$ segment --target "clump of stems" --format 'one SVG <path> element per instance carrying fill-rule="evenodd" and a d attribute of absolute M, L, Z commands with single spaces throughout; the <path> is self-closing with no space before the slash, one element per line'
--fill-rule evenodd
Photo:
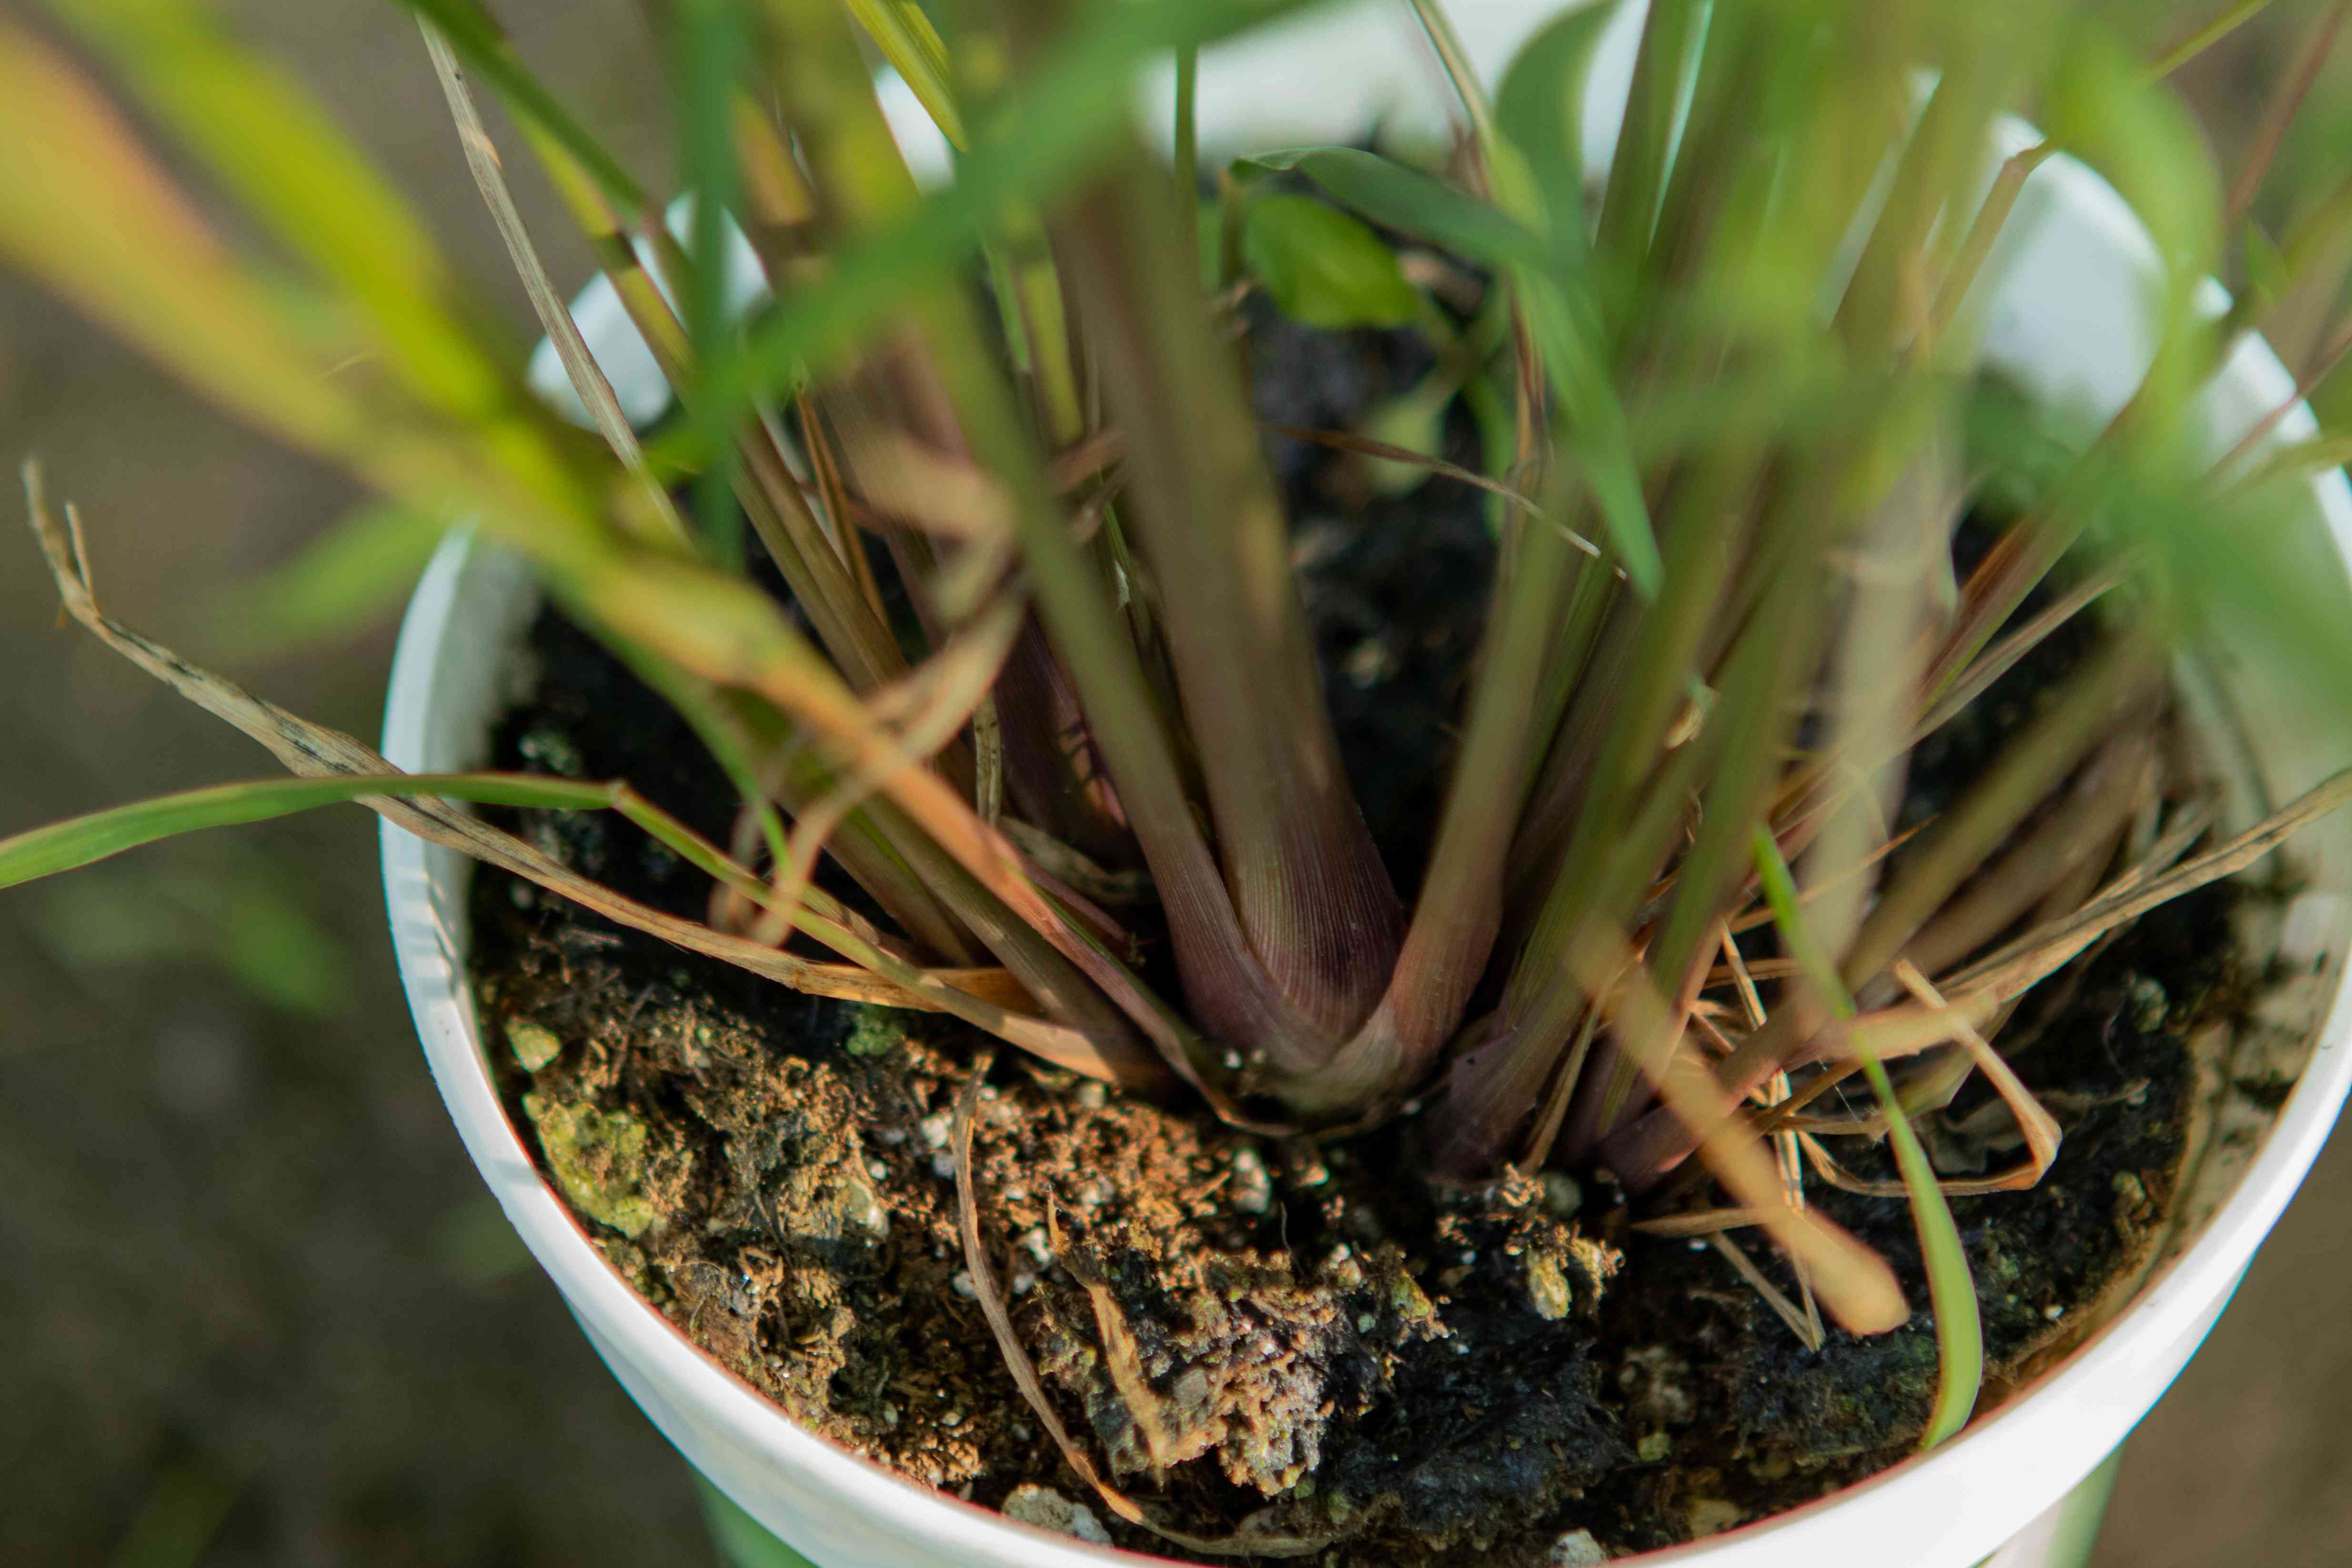
<path fill-rule="evenodd" d="M 1191 99 L 1199 48 L 1291 10 L 1283 0 L 995 1 L 932 13 L 898 0 L 698 0 L 654 9 L 675 69 L 687 232 L 525 66 L 477 0 L 410 0 L 482 191 L 600 441 L 555 421 L 482 335 L 418 224 L 296 86 L 189 0 L 54 0 L 292 266 L 242 257 L 221 239 L 66 58 L 27 31 L 0 27 L 0 248 L 227 405 L 436 522 L 463 518 L 536 562 L 554 596 L 680 710 L 742 795 L 738 831 L 714 844 L 619 785 L 387 777 L 382 758 L 214 682 L 100 614 L 79 536 L 34 496 L 34 518 L 74 616 L 314 776 L 110 813 L 0 844 L 0 882 L 41 874 L 180 829 L 352 797 L 644 928 L 808 990 L 951 1012 L 1018 1048 L 1145 1093 L 1195 1095 L 1233 1121 L 1338 1133 L 1417 1108 L 1442 1177 L 1558 1163 L 1609 1168 L 1660 1228 L 1724 1237 L 1760 1226 L 1790 1260 L 1804 1306 L 1769 1288 L 1800 1331 L 1887 1330 L 1909 1313 L 1887 1265 L 1804 1202 L 1804 1176 L 1907 1197 L 1917 1212 L 1947 1372 L 1930 1440 L 1965 1420 L 1976 1382 L 1972 1295 L 1945 1189 L 1909 1123 L 1980 1071 L 2013 1107 L 2033 1157 L 1996 1184 L 2029 1185 L 2055 1156 L 2056 1127 L 2006 1068 L 1998 1033 L 2021 995 L 2160 897 L 2240 868 L 2343 790 L 2199 854 L 2207 807 L 2155 742 L 2168 651 L 2237 604 L 2277 607 L 2293 653 L 2336 658 L 2268 520 L 2301 482 L 2293 463 L 2199 465 L 2190 399 L 2259 310 L 2210 319 L 2196 297 L 2263 171 L 2222 185 L 2159 79 L 2228 26 L 2208 26 L 2150 70 L 2089 16 L 1944 0 L 1650 5 L 1606 178 L 1588 178 L 1580 84 L 1610 5 L 1566 11 L 1533 35 L 1490 95 L 1434 0 L 1413 1 L 1461 99 L 1463 133 L 1434 166 L 1341 147 L 1269 150 L 1223 167 L 1203 208 Z M 1482 474 L 1356 431 L 1313 438 L 1492 491 L 1499 563 L 1420 885 L 1401 891 L 1374 847 L 1341 762 L 1235 342 L 1235 300 L 1254 288 L 1323 326 L 1419 324 L 1444 341 L 1487 442 Z M 2011 208 L 2053 152 L 2092 157 L 2141 204 L 2159 242 L 2158 350 L 2137 395 L 2037 486 L 1964 582 L 1952 578 L 1953 535 L 1987 474 L 2026 440 L 1984 417 L 1969 339 Z M 553 184 L 682 404 L 677 422 L 641 437 L 574 329 L 504 184 L 518 153 Z M 442 802 L 617 808 L 715 879 L 708 925 L 631 906 Z M 2096 647 L 1948 810 L 1897 837 L 1910 753 L 2064 622 L 2089 617 Z M 902 160 L 872 86 L 871 58 L 897 69 L 956 151 L 952 182 L 926 195 Z M 1177 51 L 1179 168 L 1149 153 L 1130 119 L 1135 68 Z M 1889 1140 L 1900 1183 L 1864 1183 L 1827 1151 L 1828 1137 Z M 739 321 L 725 272 L 740 231 L 772 302 Z M 2035 109 L 2051 140 L 2003 163 L 1988 152 L 2011 109 Z M 1857 1071 L 1881 1109 L 1842 1124 L 1806 1107 Z M 501 98 L 519 132 L 501 151 L 474 103 L 478 85 Z M 746 575 L 755 555 L 782 576 L 789 606 Z"/>

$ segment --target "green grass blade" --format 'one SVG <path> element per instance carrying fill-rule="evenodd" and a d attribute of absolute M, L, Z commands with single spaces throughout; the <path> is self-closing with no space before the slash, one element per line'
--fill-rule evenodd
<path fill-rule="evenodd" d="M 1151 0 L 1148 3 L 1089 7 L 1066 41 L 1006 95 L 1015 107 L 1008 127 L 961 166 L 955 184 L 844 252 L 829 276 L 785 297 L 754 334 L 740 374 L 754 386 L 770 385 L 806 370 L 822 372 L 861 345 L 877 324 L 904 308 L 909 290 L 940 282 L 1011 208 L 1033 204 L 1071 185 L 1125 148 L 1134 70 L 1158 52 L 1212 42 L 1299 10 L 1303 0 Z"/>
<path fill-rule="evenodd" d="M 2147 66 L 2149 80 L 2162 80 L 2269 7 L 2272 0 L 2237 0 L 2233 5 L 2193 31 Z"/>
<path fill-rule="evenodd" d="M 1293 171 L 1308 177 L 1340 202 L 1376 224 L 1418 237 L 1475 262 L 1506 270 L 1522 303 L 1537 350 L 1570 427 L 1566 445 L 1580 461 L 1629 580 L 1643 596 L 1654 597 L 1663 583 L 1663 563 L 1632 453 L 1630 432 L 1611 376 L 1601 315 L 1580 271 L 1563 265 L 1541 238 L 1503 212 L 1468 193 L 1388 160 L 1353 149 L 1324 147 L 1285 150 L 1237 163 L 1240 172 Z"/>
<path fill-rule="evenodd" d="M 87 815 L 0 839 L 0 889 L 89 865 L 141 846 L 197 830 L 268 820 L 324 805 L 372 796 L 451 798 L 482 804 L 559 809 L 593 809 L 614 805 L 620 786 L 508 773 L 435 774 L 395 773 L 268 780 L 212 786 L 164 795 Z"/>
<path fill-rule="evenodd" d="M 232 189 L 278 238 L 354 304 L 384 363 L 411 391 L 436 407 L 462 419 L 488 416 L 521 395 L 468 324 L 449 308 L 453 280 L 426 228 L 306 89 L 268 54 L 237 39 L 193 0 L 52 0 L 62 15 L 121 68 L 143 102 Z"/>
<path fill-rule="evenodd" d="M 595 497 L 572 449 L 507 367 L 479 345 L 468 319 L 441 299 L 447 278 L 423 232 L 312 105 L 271 66 L 158 0 L 155 38 L 137 26 L 147 12 L 89 3 L 92 32 L 119 50 L 157 112 L 238 191 L 252 190 L 256 215 L 313 269 L 314 278 L 244 263 L 225 247 L 82 75 L 42 41 L 21 30 L 0 29 L 0 138 L 16 150 L 0 168 L 0 249 L 223 406 L 436 515 L 474 509 L 504 536 L 555 555 L 593 551 Z M 312 143 L 309 160 L 286 153 L 276 142 Z"/>
<path fill-rule="evenodd" d="M 686 400 L 708 458 L 695 483 L 695 512 L 714 559 L 731 571 L 744 567 L 743 510 L 737 500 L 738 466 L 734 434 L 748 410 L 739 399 L 711 395 L 709 385 L 727 381 L 740 342 L 728 298 L 729 213 L 735 204 L 739 182 L 733 121 L 737 64 L 749 32 L 737 0 L 687 0 L 676 9 L 680 82 L 677 107 L 682 183 L 693 194 L 689 279 L 685 313 L 697 378 L 707 390 Z"/>
<path fill-rule="evenodd" d="M 478 0 L 399 0 L 434 22 L 467 65 L 489 84 L 509 109 L 559 145 L 607 197 L 632 217 L 646 215 L 652 206 L 647 194 L 619 163 L 519 59 L 506 37 Z"/>
<path fill-rule="evenodd" d="M 1243 217 L 1242 253 L 1247 268 L 1282 312 L 1307 325 L 1334 330 L 1360 327 L 1398 327 L 1412 321 L 1420 310 L 1420 298 L 1403 275 L 1395 255 L 1361 220 L 1312 197 L 1271 194 L 1249 199 Z"/>
<path fill-rule="evenodd" d="M 1173 166 L 1181 230 L 1187 255 L 1199 255 L 1201 226 L 1201 174 L 1197 112 L 1199 49 L 1191 46 L 1177 52 L 1173 114 Z"/>
<path fill-rule="evenodd" d="M 1531 37 L 1505 72 L 1495 96 L 1495 118 L 1501 135 L 1517 149 L 1544 203 L 1552 241 L 1572 255 L 1581 256 L 1587 247 L 1581 125 L 1581 89 L 1591 52 L 1617 8 L 1605 0 L 1563 13 Z"/>
<path fill-rule="evenodd" d="M 287 293 L 264 290 L 139 143 L 124 121 L 70 61 L 27 30 L 0 26 L 0 142 L 12 150 L 0 163 L 0 253 L 43 280 L 83 311 L 152 356 L 203 394 L 268 431 L 315 450 L 340 451 L 362 426 L 361 412 L 348 393 L 320 374 L 307 342 L 293 331 Z"/>
<path fill-rule="evenodd" d="M 1468 261 L 1489 267 L 1545 265 L 1549 258 L 1547 247 L 1536 234 L 1492 205 L 1455 186 L 1377 154 L 1349 147 L 1309 146 L 1270 152 L 1240 161 L 1234 167 L 1244 178 L 1268 173 L 1294 172 L 1307 177 L 1345 205 L 1376 224 L 1441 247 Z"/>
<path fill-rule="evenodd" d="M 950 144 L 960 152 L 968 148 L 968 139 L 950 75 L 950 61 L 943 43 L 926 14 L 911 0 L 845 0 L 848 12 L 905 82 Z"/>
<path fill-rule="evenodd" d="M 1927 1277 L 1938 1346 L 1938 1393 L 1920 1446 L 1929 1449 L 1960 1431 L 1972 1413 L 1983 1379 L 1981 1318 L 1966 1251 L 1934 1171 L 1882 1064 L 1857 1035 L 1852 1037 L 1864 1071 L 1887 1116 L 1889 1137 L 1914 1215 Z M 1813 936 L 1787 862 L 1769 830 L 1759 826 L 1754 834 L 1754 855 L 1761 886 L 1784 944 L 1822 998 L 1840 1020 L 1853 1019 L 1858 1011 L 1833 963 Z"/>
<path fill-rule="evenodd" d="M 1618 274 L 1632 276 L 1642 255 L 1648 249 L 1669 178 L 1681 88 L 1693 47 L 1705 32 L 1707 5 L 1701 0 L 1656 0 L 1649 5 L 1629 84 L 1626 108 L 1608 177 L 1596 237 L 1598 253 Z"/>
<path fill-rule="evenodd" d="M 1655 599 L 1664 584 L 1664 567 L 1633 458 L 1624 413 L 1609 374 L 1601 319 L 1588 296 L 1562 286 L 1551 274 L 1521 274 L 1517 276 L 1529 329 L 1569 426 L 1565 445 L 1580 461 L 1630 584 L 1644 598 Z"/>
<path fill-rule="evenodd" d="M 1480 148 L 1490 156 L 1499 139 L 1494 114 L 1466 48 L 1439 0 L 1409 0 L 1440 62 L 1455 88 Z"/>

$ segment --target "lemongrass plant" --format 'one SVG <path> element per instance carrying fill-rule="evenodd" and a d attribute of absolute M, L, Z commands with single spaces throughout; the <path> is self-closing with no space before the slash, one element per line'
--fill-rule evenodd
<path fill-rule="evenodd" d="M 1488 93 L 1434 0 L 1412 0 L 1462 100 L 1459 140 L 1427 167 L 1344 146 L 1270 151 L 1220 169 L 1204 209 L 1190 98 L 1197 49 L 1294 11 L 1290 1 L 678 0 L 652 13 L 671 49 L 690 236 L 673 238 L 656 198 L 519 59 L 477 0 L 410 0 L 485 197 L 598 438 L 541 409 L 403 205 L 292 81 L 193 0 L 51 0 L 273 249 L 231 247 L 63 54 L 21 26 L 0 27 L 0 249 L 222 404 L 436 522 L 464 520 L 533 561 L 553 596 L 679 710 L 742 795 L 740 831 L 718 844 L 615 782 L 396 775 L 367 747 L 263 704 L 112 623 L 95 604 L 80 522 L 30 486 L 33 521 L 72 616 L 278 753 L 298 780 L 226 786 L 100 814 L 0 843 L 0 885 L 179 831 L 349 799 L 669 941 L 814 992 L 951 1014 L 1026 1052 L 1143 1094 L 1193 1097 L 1236 1123 L 1344 1135 L 1416 1107 L 1438 1177 L 1600 1165 L 1636 1197 L 1671 1190 L 1681 1235 L 1759 1226 L 1844 1328 L 1885 1331 L 1908 1310 L 1888 1265 L 1802 1200 L 1805 1170 L 1854 1186 L 1802 1109 L 1849 1074 L 1866 1078 L 1924 1242 L 1945 1373 L 1929 1440 L 1965 1421 L 1978 1381 L 1974 1298 L 1944 1194 L 2030 1186 L 2055 1156 L 2058 1130 L 2003 1060 L 1998 1028 L 2020 995 L 2153 904 L 2246 865 L 2347 792 L 2340 782 L 2221 843 L 2155 742 L 2168 651 L 2249 605 L 2289 653 L 2326 655 L 2338 637 L 2277 519 L 2324 449 L 2210 464 L 2190 423 L 2195 390 L 2327 237 L 2274 244 L 2223 185 L 2164 76 L 2224 27 L 2209 26 L 2151 67 L 2080 7 L 1940 0 L 1654 0 L 1605 182 L 1587 183 L 1580 89 L 1607 4 L 1551 17 Z M 1492 493 L 1500 561 L 1421 885 L 1402 899 L 1362 822 L 1323 702 L 1281 511 L 1237 362 L 1234 300 L 1254 287 L 1309 322 L 1473 334 L 1398 261 L 1402 245 L 1449 257 L 1493 329 L 1463 374 L 1491 457 L 1483 474 L 1353 432 L 1312 435 Z M 1986 476 L 2055 426 L 1987 415 L 1970 367 L 1974 313 L 2026 176 L 2054 152 L 2088 158 L 2133 199 L 2158 241 L 2158 354 L 2136 397 L 2037 483 L 1979 567 L 1955 582 L 1951 539 Z M 649 444 L 630 426 L 534 251 L 472 96 L 499 96 L 683 401 L 682 418 Z M 1899 844 L 1888 833 L 1912 752 L 2063 623 L 2095 620 L 2095 648 L 1948 809 Z M 637 905 L 457 807 L 461 801 L 620 812 L 712 877 L 707 925 Z M 2029 1157 L 1985 1181 L 1940 1183 L 1909 1123 L 1980 1072 L 2015 1110 Z M 905 78 L 955 151 L 952 181 L 925 195 L 905 166 L 871 87 L 877 58 Z M 1130 86 L 1145 61 L 1177 52 L 1176 172 L 1139 140 Z M 730 219 L 762 264 L 775 303 L 746 324 L 729 316 L 722 268 Z M 2000 163 L 1995 121 L 2030 110 L 2049 140 Z M 2240 253 L 2262 274 L 2217 314 L 2205 280 Z M 782 574 L 789 607 L 746 574 L 755 552 Z M 1696 1155 L 1712 1186 L 1666 1181 Z"/>

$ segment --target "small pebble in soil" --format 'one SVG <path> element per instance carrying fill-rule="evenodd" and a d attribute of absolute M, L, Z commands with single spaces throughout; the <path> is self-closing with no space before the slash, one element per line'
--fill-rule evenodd
<path fill-rule="evenodd" d="M 1609 1553 L 1588 1530 L 1576 1530 L 1559 1536 L 1553 1543 L 1543 1562 L 1542 1568 L 1593 1568 L 1609 1561 Z"/>
<path fill-rule="evenodd" d="M 626 1110 L 601 1110 L 592 1105 L 560 1101 L 533 1092 L 523 1097 L 524 1110 L 536 1128 L 548 1165 L 575 1207 L 627 1236 L 639 1236 L 653 1225 L 656 1213 L 646 1192 L 647 1126 Z"/>
<path fill-rule="evenodd" d="M 1541 1255 L 1528 1256 L 1526 1265 L 1528 1295 L 1530 1304 L 1538 1316 L 1549 1321 L 1556 1321 L 1567 1316 L 1572 1304 L 1572 1291 L 1566 1276 L 1555 1260 Z"/>
<path fill-rule="evenodd" d="M 887 1236 L 889 1226 L 887 1212 L 879 1196 L 866 1182 L 856 1178 L 856 1167 L 851 1166 L 848 1180 L 842 1184 L 841 1213 L 850 1223 L 877 1236 Z M 887 1175 L 887 1171 L 878 1171 L 877 1175 Z"/>
<path fill-rule="evenodd" d="M 1090 1110 L 1101 1110 L 1107 1106 L 1107 1090 L 1104 1083 L 1095 1079 L 1087 1079 L 1080 1083 L 1075 1092 L 1075 1098 L 1080 1106 Z"/>
<path fill-rule="evenodd" d="M 1745 1516 L 1744 1510 L 1736 1504 L 1723 1499 L 1701 1499 L 1691 1502 L 1686 1518 L 1690 1535 L 1694 1540 L 1725 1531 L 1739 1523 Z"/>
<path fill-rule="evenodd" d="M 1270 1175 L 1256 1151 L 1245 1145 L 1234 1152 L 1232 1161 L 1232 1178 L 1227 1190 L 1230 1203 L 1237 1212 L 1252 1215 L 1263 1215 L 1270 1211 L 1273 1200 L 1273 1188 Z"/>
<path fill-rule="evenodd" d="M 978 1292 L 974 1279 L 969 1271 L 959 1270 L 951 1278 L 951 1287 L 959 1296 L 968 1300 L 976 1299 Z"/>
<path fill-rule="evenodd" d="M 562 1041 L 554 1032 L 543 1026 L 524 1018 L 509 1018 L 505 1025 L 506 1037 L 517 1061 L 528 1071 L 536 1073 L 556 1059 L 562 1050 Z"/>
<path fill-rule="evenodd" d="M 1084 1504 L 1073 1502 L 1051 1488 L 1024 1484 L 1008 1496 L 1001 1511 L 1015 1521 L 1097 1544 L 1111 1544 L 1110 1535 L 1091 1510 Z"/>
<path fill-rule="evenodd" d="M 1582 1187 L 1574 1177 L 1563 1171 L 1547 1170 L 1541 1173 L 1540 1182 L 1542 1187 L 1541 1203 L 1545 1212 L 1559 1219 L 1567 1219 L 1579 1212 L 1583 1203 Z"/>

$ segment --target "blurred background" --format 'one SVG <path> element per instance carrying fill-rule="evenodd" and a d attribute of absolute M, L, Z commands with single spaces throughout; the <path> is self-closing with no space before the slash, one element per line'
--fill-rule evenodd
<path fill-rule="evenodd" d="M 689 1475 L 599 1364 L 471 1172 L 428 1079 L 390 966 L 370 818 L 355 809 L 155 847 L 65 879 L 0 895 L 0 1565 L 608 1565 L 714 1562 Z M 82 508 L 101 595 L 124 619 L 308 715 L 366 737 L 377 729 L 399 594 L 352 595 L 330 573 L 295 599 L 249 590 L 361 501 L 347 479 L 247 435 L 19 280 L 0 271 L 0 455 L 42 458 L 54 492 Z M 2097 1559 L 2102 1568 L 2352 1562 L 2352 1447 L 2339 1439 L 2352 1392 L 2352 1137 L 2339 1135 L 2261 1258 L 2213 1340 L 2131 1444 Z M 46 576 L 13 521 L 0 530 L 0 833 L 154 791 L 270 773 L 265 755 L 58 621 Z M 530 315 L 466 173 L 413 24 L 390 0 L 238 0 L 226 7 L 284 53 L 420 205 L 520 347 Z M 637 0 L 515 0 L 499 7 L 533 63 L 604 119 L 610 142 L 648 176 L 668 166 L 659 62 Z M 2270 94 L 2323 18 L 2316 0 L 2285 0 L 2181 75 L 2229 175 L 2240 167 Z M 2284 218 L 2352 172 L 2352 38 L 2286 144 L 2262 211 Z M 516 190 L 559 279 L 584 279 L 589 265 L 545 193 L 520 169 Z M 2126 8 L 2152 45 L 2228 5 Z M 359 573 L 411 581 L 422 555 L 388 537 Z M 0 19 L 49 31 L 28 0 L 0 0 Z M 2352 405 L 2352 378 L 2336 376 L 2322 405 Z"/>

